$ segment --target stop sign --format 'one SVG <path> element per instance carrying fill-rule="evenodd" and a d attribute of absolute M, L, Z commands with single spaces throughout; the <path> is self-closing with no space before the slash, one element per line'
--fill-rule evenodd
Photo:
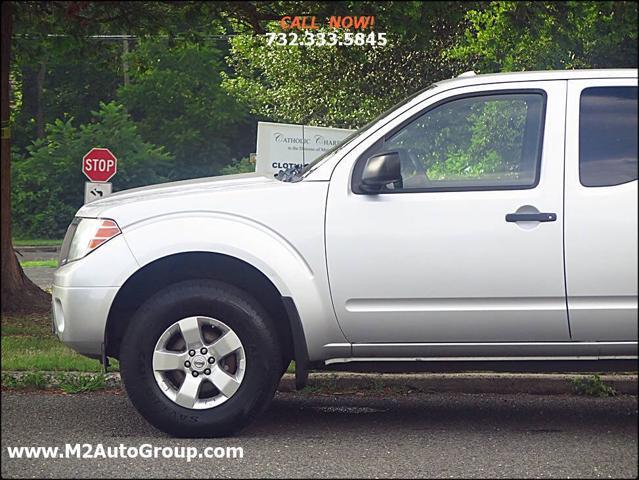
<path fill-rule="evenodd" d="M 83 157 L 82 168 L 83 173 L 93 182 L 106 182 L 117 173 L 117 159 L 109 149 L 103 148 L 93 148 Z"/>

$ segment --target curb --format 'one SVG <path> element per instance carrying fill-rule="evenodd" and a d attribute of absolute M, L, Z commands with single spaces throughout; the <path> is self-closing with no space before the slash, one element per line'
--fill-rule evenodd
<path fill-rule="evenodd" d="M 61 388 L 64 385 L 80 385 L 80 380 L 99 380 L 97 389 L 101 389 L 122 388 L 119 372 L 110 372 L 105 374 L 94 372 L 79 372 L 75 371 L 69 372 L 39 371 L 2 371 L 2 388 L 13 388 L 12 383 L 28 382 L 26 386 L 41 390 Z"/>
<path fill-rule="evenodd" d="M 330 391 L 351 392 L 389 389 L 407 393 L 411 392 L 430 393 L 448 392 L 474 394 L 515 394 L 519 393 L 544 395 L 575 394 L 575 390 L 571 380 L 592 376 L 583 374 L 528 374 L 492 373 L 418 374 L 369 374 L 341 372 L 337 374 L 332 373 L 310 373 L 309 378 L 309 386 L 313 389 L 317 387 L 324 388 Z M 601 381 L 614 389 L 619 394 L 638 395 L 637 375 L 622 375 L 612 374 L 600 376 Z M 280 383 L 279 391 L 294 391 L 294 375 L 286 374 Z"/>
<path fill-rule="evenodd" d="M 14 250 L 22 252 L 40 252 L 55 253 L 59 252 L 60 247 L 58 246 L 14 246 Z"/>
<path fill-rule="evenodd" d="M 316 372 L 310 374 L 306 392 L 327 394 L 370 393 L 390 392 L 395 393 L 434 393 L 449 392 L 471 394 L 526 394 L 549 395 L 576 394 L 571 380 L 592 376 L 581 374 L 463 373 L 455 374 L 391 374 L 335 372 Z M 39 374 L 41 388 L 56 388 L 65 383 L 76 381 L 81 378 L 89 379 L 102 376 L 102 374 L 85 372 L 34 372 L 11 371 L 2 373 L 3 384 L 7 384 L 5 378 L 15 381 L 19 381 L 35 374 Z M 601 381 L 615 390 L 617 394 L 638 395 L 638 374 L 611 374 L 600 376 Z M 281 392 L 295 392 L 295 375 L 287 373 L 283 377 L 277 389 Z M 119 372 L 110 372 L 105 374 L 103 388 L 122 388 Z"/>

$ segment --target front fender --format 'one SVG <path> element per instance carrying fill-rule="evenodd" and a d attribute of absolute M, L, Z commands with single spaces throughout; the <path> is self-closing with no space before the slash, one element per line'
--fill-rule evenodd
<path fill-rule="evenodd" d="M 312 255 L 304 255 L 296 246 L 270 227 L 252 219 L 222 212 L 192 211 L 152 218 L 129 225 L 123 230 L 123 236 L 140 267 L 167 256 L 187 252 L 209 252 L 227 255 L 248 263 L 263 273 L 273 284 L 282 296 L 293 298 L 299 314 L 306 340 L 310 360 L 320 360 L 351 352 L 337 323 L 331 302 L 325 263 L 323 259 L 323 242 L 315 248 L 319 250 Z"/>

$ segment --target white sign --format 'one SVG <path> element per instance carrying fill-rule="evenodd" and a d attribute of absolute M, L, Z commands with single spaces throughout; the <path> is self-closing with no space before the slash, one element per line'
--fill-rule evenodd
<path fill-rule="evenodd" d="M 352 133 L 354 130 L 265 122 L 258 122 L 257 141 L 257 151 L 256 172 L 272 175 L 293 166 L 305 166 L 311 162 L 323 153 L 331 149 Z"/>
<path fill-rule="evenodd" d="M 85 204 L 109 196 L 112 192 L 112 183 L 110 182 L 107 183 L 103 182 L 85 182 L 85 191 L 84 200 Z"/>

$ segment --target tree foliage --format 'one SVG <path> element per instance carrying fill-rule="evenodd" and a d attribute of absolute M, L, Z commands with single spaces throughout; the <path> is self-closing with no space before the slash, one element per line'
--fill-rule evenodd
<path fill-rule="evenodd" d="M 432 83 L 471 69 L 481 72 L 559 68 L 624 67 L 637 65 L 637 5 L 632 2 L 391 2 L 355 1 L 193 2 L 26 2 L 16 4 L 13 64 L 11 68 L 13 141 L 16 156 L 13 193 L 17 234 L 41 236 L 59 235 L 82 200 L 81 158 L 91 146 L 102 145 L 119 151 L 120 171 L 114 180 L 116 189 L 158 181 L 254 170 L 246 156 L 255 148 L 256 119 L 349 128 L 361 126 L 397 102 Z M 281 31 L 277 20 L 283 15 L 315 15 L 321 25 L 329 15 L 376 15 L 375 30 L 388 33 L 388 46 L 300 47 L 265 46 L 264 31 Z M 496 170 L 499 162 L 494 153 L 473 153 L 488 141 L 478 120 L 466 153 L 443 151 L 428 173 Z M 134 35 L 124 57 L 122 40 L 91 39 L 92 35 L 115 33 Z M 38 125 L 48 124 L 44 138 L 38 140 Z M 45 72 L 38 101 L 38 73 Z M 124 73 L 127 68 L 129 83 L 124 85 Z"/>
<path fill-rule="evenodd" d="M 475 58 L 475 69 L 480 72 L 589 68 L 620 68 L 637 66 L 637 3 L 624 1 L 608 2 L 577 1 L 559 2 L 515 1 L 499 1 L 490 3 L 486 8 L 470 10 L 467 15 L 469 26 L 460 42 L 449 50 L 448 57 L 458 59 Z"/>
<path fill-rule="evenodd" d="M 38 108 L 42 108 L 43 124 L 67 117 L 73 117 L 77 124 L 89 122 L 92 116 L 91 111 L 97 109 L 100 101 L 107 102 L 115 99 L 116 89 L 122 83 L 121 50 L 121 43 L 99 41 L 95 39 L 85 42 L 79 42 L 72 37 L 42 38 L 19 38 L 16 42 L 17 61 L 13 65 L 12 73 L 14 92 L 20 99 L 13 111 L 14 125 L 14 138 L 13 145 L 22 151 L 37 137 L 37 128 L 36 121 Z M 38 99 L 37 75 L 40 68 L 45 68 L 42 89 L 42 98 Z"/>
<path fill-rule="evenodd" d="M 371 14 L 376 14 L 376 26 L 387 32 L 391 41 L 387 47 L 339 47 L 267 46 L 263 37 L 240 36 L 233 39 L 229 61 L 235 72 L 225 77 L 224 88 L 259 116 L 277 121 L 346 127 L 360 126 L 409 94 L 434 82 L 471 69 L 481 72 L 577 68 L 633 67 L 637 65 L 637 4 L 633 2 L 500 2 L 414 2 L 368 5 Z M 269 24 L 268 30 L 279 31 L 278 24 Z"/>
<path fill-rule="evenodd" d="M 448 2 L 395 2 L 391 5 L 381 4 L 368 6 L 376 16 L 376 25 L 389 36 L 388 46 L 324 46 L 320 47 L 292 46 L 268 46 L 264 37 L 241 35 L 233 38 L 229 61 L 234 71 L 233 75 L 225 74 L 224 87 L 229 93 L 249 107 L 254 114 L 271 120 L 315 125 L 351 128 L 361 126 L 410 94 L 467 67 L 467 61 L 447 58 L 442 55 L 462 31 L 464 13 L 473 3 L 466 6 Z M 279 24 L 269 24 L 269 31 L 280 31 Z"/>
<path fill-rule="evenodd" d="M 147 39 L 141 41 L 128 57 L 130 68 L 131 84 L 120 86 L 117 96 L 137 122 L 142 137 L 157 144 L 161 144 L 177 158 L 176 169 L 170 176 L 175 179 L 214 175 L 234 158 L 247 155 L 254 146 L 254 135 L 247 134 L 255 129 L 241 106 L 221 89 L 221 73 L 225 67 L 223 58 L 226 41 L 202 40 L 197 43 L 186 40 L 172 42 L 167 39 Z"/>
<path fill-rule="evenodd" d="M 251 162 L 249 157 L 245 157 L 239 160 L 236 160 L 222 168 L 220 174 L 225 175 L 245 173 L 255 172 L 255 164 Z"/>
<path fill-rule="evenodd" d="M 58 119 L 47 126 L 46 136 L 27 147 L 27 153 L 14 155 L 12 204 L 15 221 L 15 232 L 18 237 L 61 238 L 69 222 L 83 202 L 83 189 L 79 188 L 86 180 L 79 167 L 79 161 L 92 147 L 105 145 L 106 140 L 114 154 L 120 161 L 117 175 L 114 179 L 114 191 L 164 181 L 173 167 L 173 159 L 163 148 L 143 141 L 136 125 L 121 105 L 112 102 L 107 104 L 101 103 L 97 111 L 92 112 L 93 122 L 76 127 L 72 119 Z"/>

